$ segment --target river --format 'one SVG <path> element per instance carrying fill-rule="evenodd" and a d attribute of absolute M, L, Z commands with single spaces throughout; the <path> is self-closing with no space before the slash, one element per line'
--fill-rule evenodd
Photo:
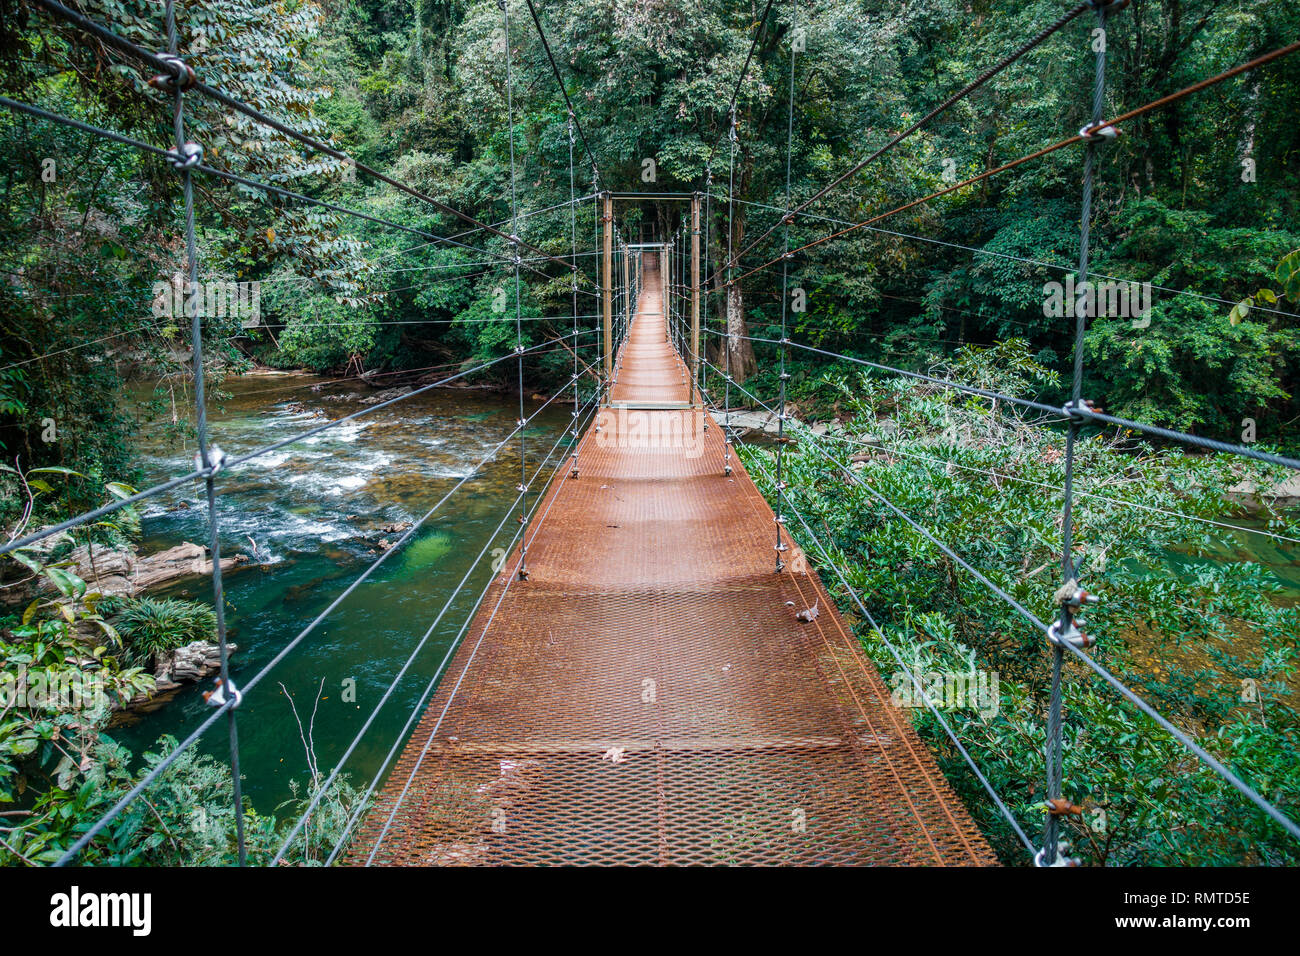
<path fill-rule="evenodd" d="M 374 775 L 491 574 L 491 548 L 482 562 L 477 557 L 514 501 L 520 477 L 519 443 L 515 439 L 479 465 L 515 427 L 519 399 L 471 389 L 433 389 L 243 464 L 220 477 L 218 513 L 223 552 L 258 556 L 225 576 L 229 636 L 238 648 L 232 658 L 232 677 L 237 684 L 260 669 L 378 557 L 378 541 L 401 537 L 381 529 L 416 521 L 459 481 L 469 476 L 463 487 L 247 696 L 237 712 L 245 794 L 265 813 L 291 796 L 290 781 L 308 779 L 305 742 L 308 729 L 321 769 L 331 770 L 466 572 L 474 566 L 468 582 L 348 762 L 347 771 L 362 786 Z M 358 400 L 375 393 L 364 385 L 300 375 L 260 373 L 229 380 L 224 387 L 231 397 L 210 412 L 212 441 L 236 456 L 366 407 Z M 206 507 L 196 486 L 151 499 L 142 515 L 143 551 L 161 550 L 183 540 L 207 544 Z M 136 753 L 153 746 L 163 732 L 183 737 L 209 713 L 198 689 L 185 686 L 169 704 L 111 733 Z M 179 451 L 162 429 L 142 427 L 137 442 L 147 483 L 190 469 L 193 450 Z M 571 421 L 572 406 L 556 402 L 542 410 L 524 431 L 530 474 Z M 210 581 L 193 578 L 151 594 L 212 601 Z M 225 762 L 228 737 L 214 730 L 199 746 Z M 492 546 L 504 546 L 519 527 L 511 517 Z M 543 403 L 526 401 L 527 417 Z"/>

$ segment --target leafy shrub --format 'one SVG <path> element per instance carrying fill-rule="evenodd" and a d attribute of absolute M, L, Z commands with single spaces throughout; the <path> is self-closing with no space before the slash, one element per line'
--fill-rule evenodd
<path fill-rule="evenodd" d="M 122 639 L 123 653 L 138 666 L 149 666 L 157 656 L 195 641 L 208 639 L 215 630 L 216 623 L 214 610 L 205 604 L 179 599 L 121 598 L 112 600 L 109 610 L 115 613 L 114 625 Z"/>
<path fill-rule="evenodd" d="M 839 377 L 838 420 L 820 437 L 795 424 L 800 443 L 785 454 L 786 499 L 804 517 L 902 657 L 922 673 L 965 673 L 976 668 L 999 676 L 1000 705 L 993 714 L 963 706 L 946 714 L 949 725 L 1033 840 L 1041 832 L 1045 731 L 1051 657 L 1044 636 L 867 491 L 868 485 L 946 543 L 1026 607 L 1050 620 L 1060 558 L 1060 489 L 1064 476 L 1060 429 L 1008 408 L 925 384 L 851 373 Z M 1083 582 L 1103 598 L 1087 615 L 1097 645 L 1089 653 L 1293 819 L 1299 790 L 1300 716 L 1294 704 L 1300 610 L 1282 597 L 1275 576 L 1238 553 L 1232 533 L 1216 525 L 1240 514 L 1240 502 L 1229 491 L 1243 481 L 1267 487 L 1282 471 L 1236 458 L 1154 448 L 1122 433 L 1086 433 L 1076 447 L 1075 551 Z M 1065 792 L 1085 813 L 1065 826 L 1072 854 L 1098 865 L 1295 865 L 1295 841 L 1088 670 L 1070 666 L 1065 672 Z M 936 721 L 921 710 L 914 717 L 956 789 L 1005 862 L 1023 863 L 1028 858 Z M 1043 374 L 1008 342 L 1001 348 L 965 351 L 939 375 L 1021 393 Z M 772 450 L 750 446 L 740 450 L 759 487 L 774 500 Z M 899 669 L 876 630 L 860 620 L 857 633 L 887 679 Z M 799 521 L 790 521 L 790 532 L 819 566 L 828 560 Z M 1294 514 L 1264 512 L 1269 528 L 1293 537 L 1300 533 Z M 852 619 L 856 608 L 831 571 L 822 577 Z"/>

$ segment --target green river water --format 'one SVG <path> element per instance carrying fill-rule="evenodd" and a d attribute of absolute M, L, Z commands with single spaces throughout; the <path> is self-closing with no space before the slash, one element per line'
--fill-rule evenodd
<path fill-rule="evenodd" d="M 246 696 L 237 714 L 245 793 L 265 812 L 290 796 L 289 782 L 307 780 L 306 751 L 288 696 L 292 696 L 305 728 L 316 712 L 311 737 L 322 770 L 332 768 L 468 570 L 470 578 L 346 766 L 355 783 L 370 782 L 491 574 L 492 548 L 506 545 L 519 527 L 510 517 L 481 562 L 476 560 L 516 498 L 520 477 L 519 442 L 513 439 L 487 462 L 479 464 L 515 427 L 519 399 L 475 390 L 434 389 L 243 464 L 220 478 L 219 520 L 224 552 L 261 556 L 225 575 L 229 639 L 239 647 L 231 661 L 236 684 L 259 670 L 377 558 L 377 541 L 401 537 L 380 529 L 419 519 L 461 479 L 471 475 L 462 488 Z M 210 414 L 212 440 L 232 457 L 365 407 L 357 400 L 375 393 L 357 382 L 338 383 L 303 375 L 254 374 L 226 383 L 232 398 Z M 207 544 L 206 507 L 195 487 L 152 499 L 143 513 L 144 553 L 187 541 Z M 166 705 L 112 732 L 136 753 L 154 745 L 160 733 L 183 737 L 209 713 L 197 687 L 186 686 Z M 572 417 L 572 404 L 545 407 L 525 431 L 529 473 L 562 436 Z M 148 483 L 189 469 L 193 451 L 169 446 L 143 428 L 138 440 Z M 202 577 L 161 589 L 152 594 L 212 601 L 210 581 Z M 228 746 L 225 731 L 208 733 L 199 748 L 224 760 Z M 347 681 L 356 681 L 355 701 L 343 700 Z M 524 412 L 530 416 L 542 403 L 528 400 Z"/>

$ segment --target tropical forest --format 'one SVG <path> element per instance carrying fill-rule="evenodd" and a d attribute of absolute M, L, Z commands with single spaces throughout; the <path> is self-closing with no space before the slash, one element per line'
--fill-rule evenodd
<path fill-rule="evenodd" d="M 1255 0 L 0 0 L 0 860 L 6 867 L 568 863 L 908 863 L 1186 867 L 1300 865 L 1300 4 Z"/>

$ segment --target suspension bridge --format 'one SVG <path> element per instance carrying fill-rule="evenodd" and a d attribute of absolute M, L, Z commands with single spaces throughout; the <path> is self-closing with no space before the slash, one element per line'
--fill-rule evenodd
<path fill-rule="evenodd" d="M 42 12 L 156 76 L 149 83 L 172 97 L 175 144 L 163 148 L 5 97 L 0 106 L 134 147 L 171 165 L 182 182 L 189 282 L 199 277 L 193 180 L 203 175 L 471 251 L 514 277 L 516 345 L 512 353 L 462 369 L 422 388 L 236 457 L 221 454 L 205 418 L 202 323 L 196 314 L 191 325 L 199 453 L 193 469 L 151 488 L 5 544 L 0 555 L 17 551 L 172 489 L 200 483 L 207 501 L 221 673 L 209 716 L 69 847 L 59 863 L 72 863 L 189 748 L 222 722 L 229 738 L 240 863 L 246 861 L 238 740 L 239 704 L 467 483 L 463 478 L 254 674 L 235 674 L 227 653 L 216 502 L 224 475 L 255 458 L 426 391 L 513 361 L 521 400 L 516 428 L 483 455 L 485 464 L 509 442 L 519 442 L 521 480 L 496 534 L 514 524 L 505 561 L 493 572 L 328 858 L 353 865 L 554 864 L 826 864 L 985 865 L 998 861 L 860 644 L 853 625 L 869 625 L 906 674 L 903 660 L 815 529 L 787 497 L 787 356 L 796 348 L 1045 414 L 1066 424 L 1061 580 L 1050 622 L 1023 605 L 939 535 L 839 465 L 844 481 L 860 485 L 1041 633 L 1054 666 L 1043 732 L 1047 763 L 1040 839 L 1034 840 L 923 691 L 919 697 L 1035 864 L 1069 865 L 1062 829 L 1078 811 L 1064 795 L 1062 669 L 1071 660 L 1088 669 L 1291 835 L 1300 838 L 1296 823 L 1092 657 L 1079 615 L 1089 601 L 1072 549 L 1073 454 L 1084 426 L 1116 427 L 1298 470 L 1296 459 L 1109 416 L 1082 395 L 1083 312 L 1077 317 L 1072 398 L 1063 408 L 822 349 L 791 339 L 786 323 L 790 263 L 808 249 L 1062 148 L 1084 149 L 1079 279 L 1087 280 L 1094 164 L 1120 124 L 1299 50 L 1295 42 L 1117 117 L 1104 117 L 1105 53 L 1097 50 L 1092 120 L 1084 129 L 1043 149 L 792 248 L 789 229 L 822 197 L 1085 13 L 1103 27 L 1125 0 L 1083 2 L 811 197 L 793 202 L 789 158 L 796 116 L 795 49 L 791 49 L 785 198 L 772 227 L 738 251 L 727 236 L 725 269 L 706 276 L 700 267 L 715 201 L 734 208 L 734 180 L 722 194 L 713 185 L 714 144 L 700 188 L 692 193 L 620 193 L 606 189 L 532 0 L 527 7 L 568 109 L 570 200 L 549 209 L 521 213 L 516 191 L 512 58 L 508 42 L 504 65 L 511 132 L 511 218 L 503 223 L 482 222 L 203 82 L 181 53 L 173 1 L 165 3 L 164 52 L 147 50 L 56 0 L 36 0 Z M 185 133 L 185 102 L 200 95 L 396 189 L 470 228 L 446 237 L 212 166 Z M 706 349 L 708 335 L 744 339 L 743 328 L 708 329 L 708 292 L 780 266 L 783 336 L 766 341 L 779 355 L 778 391 L 766 400 L 745 388 L 729 367 L 730 348 Z M 559 394 L 525 414 L 524 359 L 562 348 L 572 353 L 572 426 L 547 450 L 528 449 L 524 431 Z M 769 504 L 739 459 L 729 417 L 734 394 L 770 411 L 777 422 L 774 468 Z M 468 571 L 309 801 L 271 862 L 282 862 L 469 581 Z M 525 273 L 571 280 L 572 332 L 525 347 L 519 290 Z M 688 203 L 677 235 L 632 243 L 618 228 L 616 202 Z M 530 215 L 568 213 L 571 251 L 553 255 L 521 238 Z M 727 111 L 732 180 L 738 138 L 737 96 L 774 4 L 768 0 Z M 743 257 L 779 232 L 782 251 L 761 265 L 746 267 Z M 580 328 L 579 295 L 598 299 L 600 326 Z M 590 208 L 596 248 L 579 247 L 578 209 Z M 577 147 L 590 159 L 592 191 L 577 194 Z M 590 289 L 581 273 L 584 256 L 600 260 Z M 579 351 L 591 335 L 597 358 L 587 365 Z M 810 454 L 822 449 L 812 435 L 798 433 Z M 599 387 L 583 397 L 583 376 L 594 376 Z M 503 30 L 511 37 L 509 5 L 502 3 Z M 496 249 L 470 244 L 473 237 L 498 241 Z"/>
<path fill-rule="evenodd" d="M 813 572 L 796 547 L 785 552 L 786 573 L 772 573 L 776 516 L 739 464 L 724 474 L 725 439 L 717 426 L 705 431 L 687 365 L 670 343 L 657 267 L 649 269 L 628 337 L 618 353 L 609 403 L 581 438 L 572 467 L 539 504 L 540 526 L 525 556 L 521 547 L 493 582 L 465 640 L 360 833 L 350 859 L 367 863 L 989 863 L 993 857 Z"/>

